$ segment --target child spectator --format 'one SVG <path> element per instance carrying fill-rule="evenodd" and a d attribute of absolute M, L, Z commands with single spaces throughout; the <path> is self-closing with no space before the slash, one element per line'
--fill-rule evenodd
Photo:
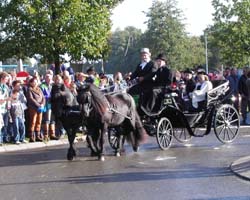
<path fill-rule="evenodd" d="M 28 109 L 27 108 L 27 100 L 22 91 L 21 86 L 21 81 L 15 80 L 14 82 L 13 80 L 12 86 L 13 88 L 10 96 L 11 98 L 11 104 L 10 113 L 12 120 L 13 124 L 14 138 L 14 143 L 17 144 L 23 143 L 27 143 L 27 141 L 25 139 L 25 126 L 24 122 L 25 122 L 24 110 Z"/>

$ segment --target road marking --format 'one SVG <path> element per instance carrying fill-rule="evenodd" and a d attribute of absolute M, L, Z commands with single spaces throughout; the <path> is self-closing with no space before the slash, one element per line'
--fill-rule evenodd
<path fill-rule="evenodd" d="M 241 137 L 250 137 L 250 135 L 244 135 Z"/>
<path fill-rule="evenodd" d="M 192 144 L 184 144 L 184 146 L 189 147 L 195 146 Z"/>
<path fill-rule="evenodd" d="M 169 160 L 177 159 L 175 158 L 177 157 L 158 157 L 154 160 L 158 161 Z"/>

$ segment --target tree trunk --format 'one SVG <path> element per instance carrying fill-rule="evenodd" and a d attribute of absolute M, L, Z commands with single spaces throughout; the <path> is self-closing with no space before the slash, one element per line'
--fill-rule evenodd
<path fill-rule="evenodd" d="M 17 70 L 18 72 L 23 71 L 24 71 L 23 68 L 23 64 L 22 59 L 18 59 L 18 65 Z"/>
<path fill-rule="evenodd" d="M 60 74 L 61 73 L 60 66 L 60 61 L 59 54 L 55 56 L 55 75 Z"/>

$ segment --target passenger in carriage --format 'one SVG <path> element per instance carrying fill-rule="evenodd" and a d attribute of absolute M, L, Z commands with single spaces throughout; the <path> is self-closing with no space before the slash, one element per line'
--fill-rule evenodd
<path fill-rule="evenodd" d="M 194 90 L 190 95 L 192 98 L 192 106 L 190 110 L 191 111 L 196 111 L 198 112 L 202 110 L 206 107 L 206 98 L 207 92 L 213 88 L 213 86 L 208 77 L 204 71 L 201 71 L 197 73 L 197 81 L 196 86 Z"/>
<path fill-rule="evenodd" d="M 188 105 L 190 101 L 190 92 L 191 94 L 194 90 L 196 86 L 196 83 L 193 77 L 193 73 L 190 69 L 186 69 L 184 72 L 184 88 L 182 92 L 182 99 L 184 103 L 184 107 L 187 108 L 188 108 Z"/>
<path fill-rule="evenodd" d="M 185 93 L 188 99 L 189 99 L 190 96 L 188 95 L 193 92 L 196 86 L 196 83 L 193 77 L 193 73 L 190 69 L 186 69 L 184 72 L 185 76 L 184 77 L 185 87 L 186 85 L 185 89 Z"/>
<path fill-rule="evenodd" d="M 156 58 L 156 62 L 158 69 L 154 74 L 153 79 L 153 88 L 151 92 L 151 95 L 149 95 L 149 99 L 147 103 L 147 110 L 151 112 L 156 112 L 160 110 L 162 99 L 163 101 L 164 90 L 165 92 L 166 86 L 171 85 L 172 75 L 171 71 L 167 65 L 167 59 L 165 55 L 161 53 Z"/>

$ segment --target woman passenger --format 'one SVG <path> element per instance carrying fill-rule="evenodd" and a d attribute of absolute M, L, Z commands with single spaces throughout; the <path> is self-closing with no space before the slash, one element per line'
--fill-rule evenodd
<path fill-rule="evenodd" d="M 206 98 L 207 92 L 213 88 L 212 84 L 209 80 L 207 75 L 202 71 L 203 72 L 198 72 L 197 77 L 197 81 L 196 86 L 193 92 L 192 93 L 192 105 L 195 111 L 200 111 L 205 108 L 206 104 Z"/>

